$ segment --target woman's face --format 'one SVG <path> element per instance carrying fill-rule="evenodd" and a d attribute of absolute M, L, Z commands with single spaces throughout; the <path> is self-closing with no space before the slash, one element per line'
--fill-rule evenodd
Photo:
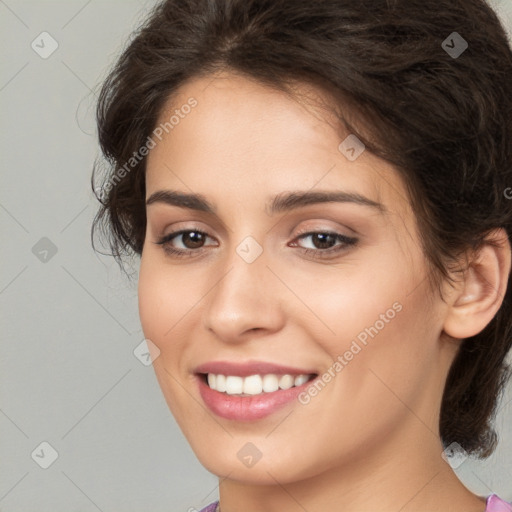
<path fill-rule="evenodd" d="M 224 74 L 188 82 L 161 116 L 161 124 L 173 119 L 159 135 L 147 161 L 147 231 L 141 262 L 139 288 L 139 310 L 144 334 L 160 351 L 153 365 L 168 405 L 200 461 L 212 472 L 245 482 L 284 483 L 314 476 L 330 469 L 357 468 L 360 461 L 383 460 L 405 456 L 408 446 L 429 446 L 437 440 L 440 399 L 453 351 L 440 341 L 446 305 L 430 292 L 427 269 L 414 217 L 403 183 L 394 169 L 362 148 L 347 132 L 342 137 L 317 109 L 307 108 L 283 94 L 238 76 Z M 322 194 L 339 194 L 328 203 Z"/>

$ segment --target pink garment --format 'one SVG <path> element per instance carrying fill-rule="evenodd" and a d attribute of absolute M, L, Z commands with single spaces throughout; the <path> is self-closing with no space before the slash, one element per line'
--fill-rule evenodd
<path fill-rule="evenodd" d="M 497 495 L 493 494 L 488 497 L 486 501 L 487 505 L 485 511 L 486 512 L 512 512 L 512 504 L 500 499 Z"/>
<path fill-rule="evenodd" d="M 493 494 L 487 497 L 486 504 L 486 508 L 484 512 L 512 512 L 512 504 L 500 499 L 497 495 Z M 201 510 L 200 512 L 215 512 L 218 502 L 214 502 Z"/>
<path fill-rule="evenodd" d="M 198 512 L 215 512 L 218 504 L 218 502 L 215 502 L 202 509 Z"/>

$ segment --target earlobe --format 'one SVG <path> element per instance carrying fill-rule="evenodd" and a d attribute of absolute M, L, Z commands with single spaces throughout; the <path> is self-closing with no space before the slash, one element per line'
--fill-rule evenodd
<path fill-rule="evenodd" d="M 445 319 L 444 330 L 450 337 L 462 339 L 476 335 L 484 329 L 500 309 L 507 287 L 511 266 L 511 249 L 506 231 L 501 228 L 486 238 L 488 241 L 472 258 L 456 288 L 456 292 L 452 294 L 451 303 Z"/>

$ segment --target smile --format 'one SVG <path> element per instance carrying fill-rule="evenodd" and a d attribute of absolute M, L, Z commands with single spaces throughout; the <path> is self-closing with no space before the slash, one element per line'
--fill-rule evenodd
<path fill-rule="evenodd" d="M 293 376 L 289 374 L 281 375 L 274 374 L 258 375 L 258 374 L 245 377 L 230 375 L 207 373 L 207 382 L 210 389 L 230 395 L 247 396 L 251 396 L 274 392 L 280 389 L 285 390 L 302 385 L 308 381 L 313 376 L 304 374 Z"/>
<path fill-rule="evenodd" d="M 318 377 L 318 373 L 310 369 L 288 367 L 271 363 L 261 362 L 252 362 L 238 363 L 217 361 L 204 364 L 197 367 L 194 371 L 200 395 L 206 407 L 216 415 L 226 419 L 237 421 L 254 421 L 267 417 L 296 400 L 298 395 Z"/>

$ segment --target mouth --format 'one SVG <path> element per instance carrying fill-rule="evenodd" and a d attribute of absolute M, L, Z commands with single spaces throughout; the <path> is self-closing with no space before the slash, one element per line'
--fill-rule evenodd
<path fill-rule="evenodd" d="M 195 375 L 201 398 L 208 409 L 216 415 L 226 419 L 245 422 L 263 419 L 288 405 L 292 406 L 299 395 L 320 375 L 313 371 L 273 365 L 264 363 L 238 365 L 227 363 L 210 363 L 196 369 Z"/>

